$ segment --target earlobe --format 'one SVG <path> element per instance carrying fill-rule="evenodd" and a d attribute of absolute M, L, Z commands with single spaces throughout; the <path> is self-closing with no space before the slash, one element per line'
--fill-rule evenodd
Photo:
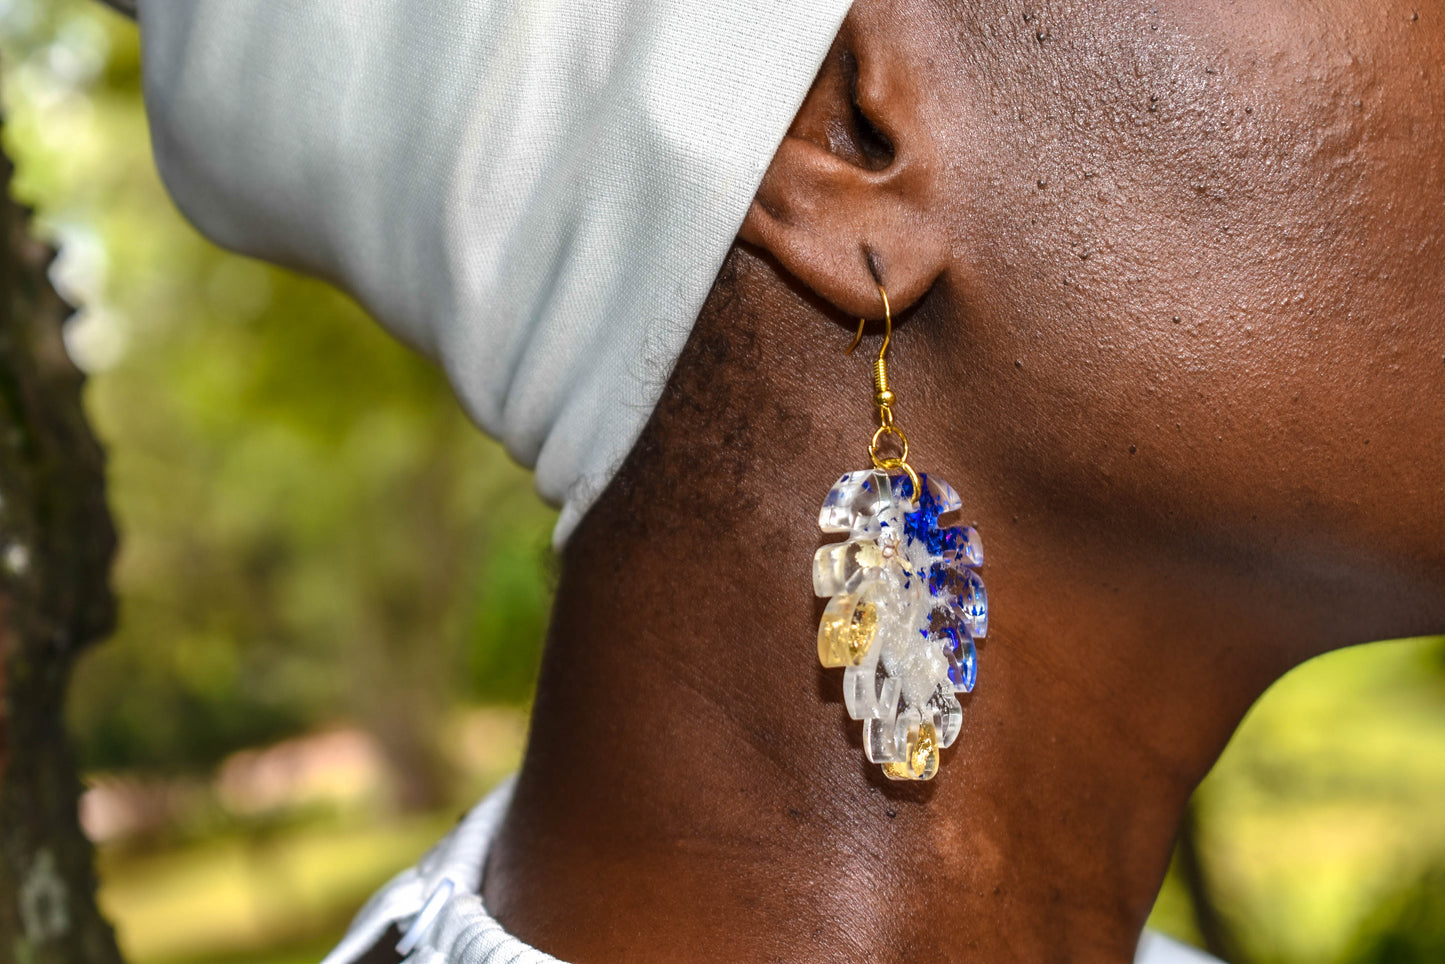
<path fill-rule="evenodd" d="M 886 287 L 896 312 L 907 308 L 925 293 L 942 272 L 947 260 L 946 236 L 933 203 L 937 165 L 919 97 L 912 96 L 906 78 L 889 76 L 902 67 L 870 44 L 856 27 L 845 26 L 786 138 L 773 159 L 741 228 L 739 239 L 764 249 L 790 274 L 845 314 L 877 318 L 883 313 L 876 285 Z M 859 88 L 866 90 L 866 100 L 860 103 Z"/>

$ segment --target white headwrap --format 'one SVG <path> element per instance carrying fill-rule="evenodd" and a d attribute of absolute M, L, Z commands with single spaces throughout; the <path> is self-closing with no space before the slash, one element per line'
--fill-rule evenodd
<path fill-rule="evenodd" d="M 648 419 L 762 177 L 850 5 L 847 0 L 140 0 L 145 88 L 158 167 L 178 206 L 203 232 L 226 247 L 326 277 L 350 292 L 397 336 L 441 362 L 468 414 L 536 473 L 540 494 L 563 509 L 553 539 L 560 546 L 618 468 Z"/>

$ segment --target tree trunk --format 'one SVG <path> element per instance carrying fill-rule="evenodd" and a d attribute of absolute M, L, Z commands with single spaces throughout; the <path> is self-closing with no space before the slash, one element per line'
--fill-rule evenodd
<path fill-rule="evenodd" d="M 85 419 L 81 404 L 82 376 L 65 355 L 60 326 L 70 311 L 49 285 L 46 273 L 54 253 L 28 236 L 28 212 L 9 199 L 12 165 L 0 154 L 0 350 L 0 964 L 121 964 L 113 931 L 97 909 L 92 847 L 80 831 L 77 806 L 80 787 L 63 723 L 63 701 L 72 663 L 83 648 L 110 633 L 115 613 L 108 578 L 116 538 L 104 498 L 103 454 Z"/>

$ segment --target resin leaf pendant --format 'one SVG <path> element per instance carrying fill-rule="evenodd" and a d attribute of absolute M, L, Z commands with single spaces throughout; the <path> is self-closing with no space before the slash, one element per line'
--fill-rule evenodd
<path fill-rule="evenodd" d="M 864 753 L 892 779 L 928 780 L 937 772 L 940 750 L 953 744 L 961 727 L 962 710 L 955 694 L 972 691 L 976 678 L 976 640 L 986 635 L 988 610 L 984 584 L 974 569 L 984 562 L 979 534 L 970 526 L 941 526 L 939 518 L 962 507 L 957 494 L 947 483 L 918 474 L 920 493 L 915 503 L 912 479 L 879 468 L 846 473 L 830 490 L 818 519 L 824 533 L 847 535 L 844 541 L 824 545 L 814 554 L 814 594 L 830 598 L 818 630 L 818 653 L 823 667 L 844 668 L 844 696 L 848 715 L 862 722 Z"/>

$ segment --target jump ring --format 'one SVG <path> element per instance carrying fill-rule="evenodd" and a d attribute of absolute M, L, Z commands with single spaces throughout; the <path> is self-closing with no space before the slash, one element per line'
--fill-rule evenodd
<path fill-rule="evenodd" d="M 891 424 L 882 424 L 875 432 L 869 444 L 869 453 L 876 467 L 882 468 L 884 460 L 878 455 L 878 446 L 884 435 L 891 435 L 896 438 L 901 449 L 901 453 L 898 459 L 899 464 L 907 462 L 909 451 L 908 439 L 902 430 Z"/>

